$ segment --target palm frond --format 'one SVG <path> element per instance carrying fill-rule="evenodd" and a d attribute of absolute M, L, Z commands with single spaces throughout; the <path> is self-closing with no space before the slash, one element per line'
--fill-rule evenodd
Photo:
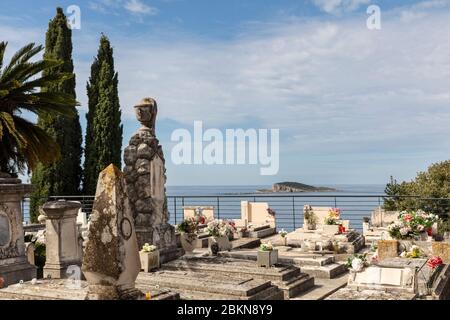
<path fill-rule="evenodd" d="M 1 41 L 3 42 L 0 42 L 0 72 L 1 72 L 3 64 L 4 54 L 6 50 L 7 44 L 9 43 Z"/>
<path fill-rule="evenodd" d="M 2 77 L 6 74 L 7 74 L 17 65 L 21 65 L 26 63 L 27 62 L 34 56 L 41 51 L 42 51 L 43 47 L 40 45 L 35 47 L 35 43 L 30 43 L 22 48 L 17 52 L 14 55 L 11 59 L 9 65 L 5 68 L 3 72 Z"/>

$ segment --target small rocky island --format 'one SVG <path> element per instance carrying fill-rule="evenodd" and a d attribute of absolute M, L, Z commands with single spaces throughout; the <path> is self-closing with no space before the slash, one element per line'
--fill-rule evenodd
<path fill-rule="evenodd" d="M 309 185 L 296 182 L 279 182 L 281 183 L 277 183 L 273 184 L 272 189 L 267 189 L 257 190 L 258 192 L 265 193 L 289 193 L 310 192 L 328 192 L 337 191 L 336 189 L 327 187 L 317 187 Z"/>

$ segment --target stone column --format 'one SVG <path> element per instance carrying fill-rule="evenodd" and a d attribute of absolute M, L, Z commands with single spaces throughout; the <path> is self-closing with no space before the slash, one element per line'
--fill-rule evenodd
<path fill-rule="evenodd" d="M 17 283 L 21 280 L 28 281 L 36 277 L 36 267 L 29 264 L 25 252 L 22 205 L 23 197 L 31 192 L 32 188 L 30 185 L 22 184 L 20 179 L 11 178 L 8 174 L 0 173 L 0 277 L 4 278 L 6 287 L 11 284 Z"/>
<path fill-rule="evenodd" d="M 48 202 L 44 204 L 43 209 L 47 218 L 46 221 L 46 263 L 44 267 L 44 278 L 50 277 L 53 279 L 63 279 L 69 277 L 66 273 L 69 266 L 74 265 L 81 266 L 81 254 L 79 246 L 79 235 L 76 220 L 81 204 L 77 202 L 73 202 L 63 200 L 59 201 Z"/>
<path fill-rule="evenodd" d="M 155 127 L 157 112 L 157 102 L 150 98 L 146 98 L 134 107 L 138 121 L 142 124 L 141 128 L 134 134 L 124 152 L 126 189 L 135 222 L 137 239 L 140 248 L 146 243 L 156 245 L 160 251 L 162 263 L 175 259 L 183 253 L 177 247 L 174 226 L 170 225 L 165 185 L 166 181 L 166 174 L 165 161 L 162 147 L 155 135 Z"/>

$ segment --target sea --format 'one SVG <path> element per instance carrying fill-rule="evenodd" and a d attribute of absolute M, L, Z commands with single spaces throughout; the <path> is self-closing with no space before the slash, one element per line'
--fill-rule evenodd
<path fill-rule="evenodd" d="M 260 202 L 266 202 L 275 212 L 278 230 L 292 231 L 302 226 L 303 222 L 303 207 L 307 204 L 314 206 L 336 207 L 341 209 L 343 219 L 350 220 L 351 227 L 357 230 L 362 230 L 362 219 L 370 216 L 372 211 L 383 204 L 383 198 L 385 185 L 371 184 L 343 184 L 339 185 L 325 185 L 336 190 L 331 192 L 274 193 L 257 192 L 263 190 L 271 189 L 270 185 L 233 185 L 211 186 L 167 186 L 166 191 L 168 198 L 168 207 L 170 214 L 170 223 L 177 224 L 183 219 L 183 207 L 190 206 L 207 206 L 214 207 L 215 217 L 222 219 L 240 219 L 241 201 Z M 29 203 L 27 199 L 23 206 L 25 223 L 29 223 Z"/>

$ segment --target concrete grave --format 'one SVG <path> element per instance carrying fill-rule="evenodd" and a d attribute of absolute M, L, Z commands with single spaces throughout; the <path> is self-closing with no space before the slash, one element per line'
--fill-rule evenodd
<path fill-rule="evenodd" d="M 0 173 L 0 275 L 5 281 L 5 286 L 12 284 L 17 283 L 21 280 L 26 281 L 36 277 L 36 266 L 29 264 L 25 250 L 22 207 L 22 200 L 24 196 L 30 193 L 32 189 L 30 185 L 22 184 L 20 179 L 11 178 L 8 174 Z"/>

